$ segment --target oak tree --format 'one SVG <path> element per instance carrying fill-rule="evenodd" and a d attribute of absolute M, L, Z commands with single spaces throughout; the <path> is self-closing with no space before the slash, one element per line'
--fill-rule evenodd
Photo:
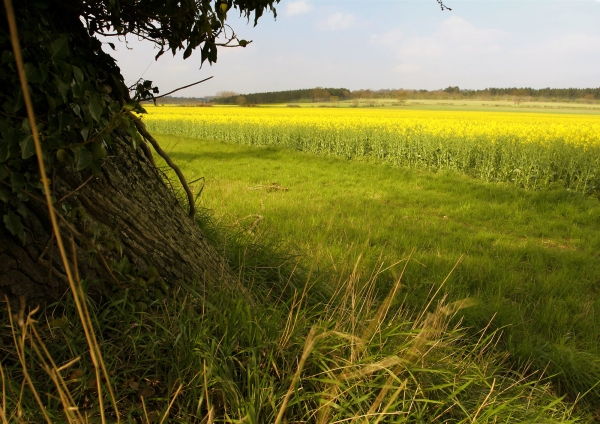
<path fill-rule="evenodd" d="M 72 240 L 72 261 L 77 263 L 81 278 L 90 281 L 111 281 L 116 285 L 131 284 L 164 286 L 184 278 L 202 278 L 226 283 L 231 277 L 226 263 L 207 241 L 193 218 L 193 202 L 183 206 L 155 166 L 151 149 L 164 153 L 136 116 L 144 111 L 139 102 L 159 95 L 151 81 L 141 81 L 128 88 L 115 60 L 104 51 L 98 37 L 139 37 L 157 45 L 157 56 L 182 52 L 185 59 L 197 50 L 203 63 L 216 63 L 219 48 L 225 46 L 246 46 L 249 42 L 239 38 L 226 22 L 229 15 L 238 14 L 256 23 L 265 12 L 275 13 L 274 4 L 280 0 L 20 0 L 13 5 L 29 93 L 32 99 L 48 177 L 51 182 L 54 210 L 58 213 L 61 232 L 66 240 Z M 56 299 L 67 287 L 65 272 L 58 255 L 38 170 L 30 125 L 26 112 L 7 20 L 7 9 L 2 8 L 0 14 L 0 136 L 0 291 L 13 298 L 22 297 L 33 303 Z"/>

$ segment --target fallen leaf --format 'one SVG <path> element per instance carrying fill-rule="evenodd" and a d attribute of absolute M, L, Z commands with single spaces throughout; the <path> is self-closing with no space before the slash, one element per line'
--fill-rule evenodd
<path fill-rule="evenodd" d="M 82 378 L 84 374 L 83 370 L 79 369 L 76 369 L 70 374 L 66 381 L 67 384 L 73 383 L 77 381 Z"/>
<path fill-rule="evenodd" d="M 138 391 L 137 396 L 140 397 L 144 397 L 146 398 L 152 396 L 154 393 L 155 395 L 155 390 L 151 387 L 144 385 L 142 385 L 141 389 Z"/>

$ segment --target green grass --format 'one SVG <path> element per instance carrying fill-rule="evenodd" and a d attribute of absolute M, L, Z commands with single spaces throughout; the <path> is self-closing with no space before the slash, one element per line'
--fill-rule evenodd
<path fill-rule="evenodd" d="M 347 272 L 361 256 L 359 267 L 363 273 L 388 266 L 414 252 L 413 260 L 403 279 L 401 299 L 410 309 L 420 310 L 459 259 L 464 258 L 441 290 L 453 300 L 469 297 L 477 299 L 479 304 L 464 311 L 463 323 L 473 334 L 487 325 L 502 330 L 501 347 L 511 353 L 510 361 L 519 368 L 532 361 L 535 367 L 557 375 L 554 380 L 559 390 L 574 399 L 600 381 L 600 350 L 597 345 L 600 334 L 600 301 L 598 297 L 600 234 L 600 205 L 598 200 L 564 190 L 526 191 L 506 184 L 488 184 L 450 173 L 431 174 L 369 163 L 354 162 L 271 148 L 256 148 L 196 139 L 160 136 L 159 140 L 191 180 L 203 176 L 205 181 L 200 204 L 212 210 L 219 224 L 247 231 L 256 236 L 263 232 L 277 234 L 317 266 L 321 278 Z M 377 287 L 384 294 L 401 271 L 396 267 L 382 273 Z M 600 404 L 598 388 L 586 397 L 591 403 Z M 290 190 L 268 189 L 273 182 Z"/>
<path fill-rule="evenodd" d="M 235 229 L 226 229 L 204 215 L 201 220 L 206 234 L 216 241 L 240 276 L 239 285 L 222 285 L 200 281 L 181 282 L 158 291 L 122 290 L 86 299 L 117 402 L 120 422 L 127 423 L 313 423 L 412 423 L 416 422 L 479 423 L 497 422 L 566 423 L 586 422 L 573 403 L 566 402 L 553 391 L 546 375 L 531 369 L 510 370 L 504 354 L 495 350 L 501 332 L 486 329 L 473 340 L 464 330 L 450 326 L 457 313 L 471 305 L 470 298 L 448 303 L 439 296 L 429 297 L 434 306 L 429 314 L 422 309 L 418 316 L 397 305 L 396 297 L 402 292 L 399 280 L 387 293 L 377 293 L 377 275 L 362 275 L 359 267 L 337 274 L 339 280 L 326 291 L 295 259 L 272 243 Z M 106 419 L 101 421 L 93 367 L 77 310 L 69 293 L 61 302 L 35 314 L 21 329 L 11 323 L 6 309 L 0 308 L 0 423 L 45 422 L 33 393 L 37 393 L 50 423 L 115 423 L 117 416 L 111 408 L 105 408 Z M 86 418 L 81 421 L 67 420 L 56 389 L 44 368 L 47 358 L 39 354 L 43 347 L 49 352 L 79 412 Z M 20 346 L 25 361 L 20 362 L 14 345 Z M 28 371 L 32 384 L 24 384 L 24 368 Z M 137 306 L 141 300 L 148 306 L 141 313 Z M 109 403 L 104 384 L 104 405 Z M 12 342 L 15 335 L 24 342 Z M 409 267 L 408 260 L 398 266 Z"/>
<path fill-rule="evenodd" d="M 434 100 L 422 99 L 406 100 L 402 103 L 395 99 L 360 99 L 358 103 L 348 100 L 337 102 L 315 103 L 302 103 L 262 104 L 257 107 L 285 107 L 289 104 L 304 108 L 323 107 L 335 107 L 346 108 L 351 107 L 370 108 L 436 110 L 488 111 L 521 112 L 530 113 L 535 112 L 569 114 L 600 114 L 600 103 L 572 102 L 553 102 L 529 101 L 518 104 L 510 100 L 472 100 L 464 99 L 460 100 L 446 99 Z M 219 107 L 240 107 L 234 106 L 219 105 Z"/>
<path fill-rule="evenodd" d="M 239 275 L 239 287 L 222 286 L 193 280 L 143 292 L 140 286 L 87 300 L 123 423 L 268 423 L 283 422 L 340 423 L 469 423 L 511 422 L 555 423 L 592 421 L 599 404 L 597 391 L 576 402 L 577 394 L 598 382 L 598 257 L 600 238 L 598 200 L 564 190 L 529 192 L 507 185 L 483 183 L 449 173 L 428 174 L 364 162 L 356 162 L 270 148 L 255 148 L 204 140 L 158 136 L 184 171 L 193 185 L 209 215 L 199 217 L 204 231 Z M 8 311 L 0 304 L 0 423 L 44 422 L 39 404 L 54 423 L 68 422 L 56 389 L 44 368 L 46 347 L 64 379 L 75 404 L 89 423 L 101 423 L 93 367 L 75 306 L 69 294 L 58 305 L 51 305 L 21 329 L 10 325 Z M 16 352 L 13 333 L 24 340 L 15 342 L 25 356 L 21 363 Z M 105 423 L 116 423 L 114 412 L 107 407 Z M 27 369 L 33 385 L 23 380 Z"/>
<path fill-rule="evenodd" d="M 558 399 L 538 372 L 509 372 L 502 356 L 492 351 L 499 334 L 490 331 L 481 334 L 476 343 L 466 341 L 463 331 L 447 328 L 447 321 L 463 304 L 441 304 L 432 313 L 415 322 L 385 301 L 380 308 L 372 295 L 374 279 L 361 278 L 355 273 L 342 279 L 330 301 L 317 307 L 306 307 L 310 291 L 298 292 L 290 299 L 282 299 L 281 286 L 267 290 L 264 283 L 252 286 L 252 295 L 235 287 L 221 287 L 195 282 L 180 284 L 159 300 L 147 299 L 149 309 L 137 313 L 131 291 L 88 303 L 123 423 L 273 423 L 312 422 L 321 423 L 436 422 L 459 423 L 515 422 L 548 423 L 580 422 L 570 405 Z M 39 343 L 26 336 L 22 344 L 32 385 L 23 384 L 23 368 L 16 357 L 5 310 L 0 310 L 4 325 L 0 328 L 1 388 L 0 423 L 45 422 L 32 394 L 34 386 L 51 424 L 67 422 L 63 407 L 32 346 L 45 345 L 56 364 L 64 366 L 62 373 L 75 404 L 88 423 L 100 423 L 98 397 L 83 331 L 70 296 L 58 305 L 52 305 L 37 321 L 14 331 L 18 335 L 37 329 Z M 107 409 L 105 423 L 116 423 L 116 413 Z M 388 300 L 398 291 L 391 290 Z"/>

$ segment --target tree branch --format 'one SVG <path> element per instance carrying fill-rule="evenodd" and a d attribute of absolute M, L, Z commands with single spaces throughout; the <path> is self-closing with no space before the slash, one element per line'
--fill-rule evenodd
<path fill-rule="evenodd" d="M 440 7 L 443 12 L 445 10 L 452 11 L 452 9 L 446 6 L 443 2 L 443 0 L 436 0 Z"/>
<path fill-rule="evenodd" d="M 144 142 L 140 144 L 140 146 L 144 154 L 154 168 L 158 168 L 157 167 L 150 149 L 145 140 L 144 141 Z"/>
<path fill-rule="evenodd" d="M 186 88 L 199 84 L 208 80 L 212 79 L 215 76 L 211 76 L 202 80 L 185 86 L 178 88 L 160 96 L 154 97 L 155 96 L 151 97 L 155 100 L 166 96 Z"/>
<path fill-rule="evenodd" d="M 149 133 L 140 118 L 129 112 L 128 115 L 134 123 L 139 133 L 153 146 L 156 151 L 174 171 L 177 175 L 187 196 L 189 205 L 189 216 L 194 219 L 195 213 L 195 203 L 193 194 L 180 168 L 175 164 L 167 153 L 163 151 L 158 143 Z"/>

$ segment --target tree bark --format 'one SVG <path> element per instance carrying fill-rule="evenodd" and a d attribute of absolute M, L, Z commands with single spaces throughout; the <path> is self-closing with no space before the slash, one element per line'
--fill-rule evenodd
<path fill-rule="evenodd" d="M 93 281 L 114 279 L 107 267 L 120 259 L 116 249 L 104 249 L 102 256 L 89 252 L 103 243 L 99 239 L 108 235 L 122 245 L 122 254 L 127 257 L 138 275 L 145 273 L 153 266 L 167 283 L 176 284 L 183 279 L 201 279 L 212 284 L 232 284 L 236 281 L 225 260 L 207 241 L 196 222 L 188 217 L 172 190 L 140 150 L 132 151 L 126 135 L 113 135 L 115 143 L 103 165 L 101 174 L 97 176 L 64 168 L 58 169 L 54 178 L 54 196 L 58 199 L 68 196 L 56 209 L 63 208 L 62 203 L 84 214 L 83 218 L 76 219 L 71 227 L 63 221 L 61 230 L 67 246 L 73 230 L 80 235 L 75 236 L 77 263 L 81 277 Z M 25 221 L 28 231 L 26 244 L 5 234 L 0 234 L 0 290 L 14 298 L 24 296 L 30 304 L 57 300 L 69 287 L 52 232 L 46 207 L 40 200 L 29 200 L 30 206 Z"/>

